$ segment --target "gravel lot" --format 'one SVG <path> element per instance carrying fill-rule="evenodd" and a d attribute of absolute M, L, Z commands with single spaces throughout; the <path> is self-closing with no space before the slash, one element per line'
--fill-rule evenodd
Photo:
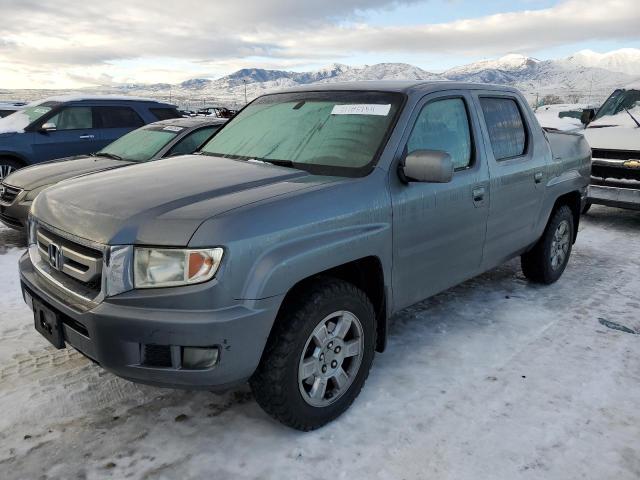
<path fill-rule="evenodd" d="M 640 213 L 594 206 L 584 220 L 568 269 L 557 284 L 543 288 L 524 281 L 517 260 L 401 312 L 395 319 L 387 352 L 377 356 L 366 387 L 349 412 L 332 424 L 307 435 L 284 428 L 267 417 L 258 407 L 246 387 L 219 396 L 206 392 L 173 391 L 132 384 L 105 372 L 71 349 L 56 351 L 32 328 L 31 314 L 20 297 L 16 262 L 24 246 L 21 237 L 0 228 L 0 475 L 1 479 L 72 478 L 218 478 L 222 479 L 279 478 L 475 479 L 640 479 L 640 335 L 609 328 L 617 324 L 640 333 Z"/>

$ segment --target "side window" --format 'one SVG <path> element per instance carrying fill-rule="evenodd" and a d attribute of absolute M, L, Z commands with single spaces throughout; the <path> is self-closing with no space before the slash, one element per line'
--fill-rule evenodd
<path fill-rule="evenodd" d="M 407 153 L 417 150 L 438 150 L 448 152 L 453 161 L 455 169 L 462 169 L 467 167 L 471 164 L 472 156 L 472 144 L 469 121 L 466 107 L 463 98 L 450 98 L 431 102 L 424 106 L 417 119 L 407 143 Z"/>
<path fill-rule="evenodd" d="M 510 98 L 480 98 L 481 105 L 495 159 L 499 161 L 505 159 L 520 156 L 525 153 L 527 144 L 527 135 L 523 119 L 521 115 L 520 110 L 515 100 Z"/>
<path fill-rule="evenodd" d="M 48 123 L 53 123 L 58 131 L 63 130 L 88 129 L 93 128 L 93 119 L 91 107 L 66 107 L 45 122 Z"/>
<path fill-rule="evenodd" d="M 103 128 L 136 128 L 145 124 L 136 111 L 129 107 L 114 106 L 112 107 L 94 107 L 95 110 L 100 121 L 100 126 Z"/>
<path fill-rule="evenodd" d="M 198 148 L 220 127 L 216 126 L 212 126 L 210 127 L 203 128 L 189 134 L 182 139 L 170 149 L 166 156 L 173 156 L 193 153 Z"/>
<path fill-rule="evenodd" d="M 180 118 L 183 116 L 174 108 L 149 108 L 150 112 L 159 120 L 163 120 L 176 118 Z"/>

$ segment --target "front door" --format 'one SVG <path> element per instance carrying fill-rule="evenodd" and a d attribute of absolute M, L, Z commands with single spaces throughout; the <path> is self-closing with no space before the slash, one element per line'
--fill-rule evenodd
<path fill-rule="evenodd" d="M 414 113 L 413 127 L 405 135 L 405 154 L 415 150 L 441 150 L 451 154 L 455 169 L 452 182 L 443 184 L 412 182 L 408 184 L 392 182 L 394 262 L 393 267 L 393 292 L 395 308 L 402 308 L 452 286 L 478 273 L 481 265 L 489 207 L 489 180 L 487 164 L 478 133 L 478 120 L 472 99 L 466 91 L 452 91 L 428 95 L 417 107 Z"/>
<path fill-rule="evenodd" d="M 99 129 L 94 128 L 94 121 L 91 107 L 77 106 L 65 107 L 53 116 L 45 120 L 44 123 L 55 125 L 55 130 L 45 132 L 39 131 L 35 133 L 33 147 L 35 163 L 39 162 L 76 155 L 91 153 L 99 149 L 100 139 Z"/>

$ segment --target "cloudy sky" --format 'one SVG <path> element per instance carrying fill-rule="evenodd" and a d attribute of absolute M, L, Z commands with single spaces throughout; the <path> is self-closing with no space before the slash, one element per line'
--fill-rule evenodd
<path fill-rule="evenodd" d="M 247 66 L 302 71 L 334 63 L 355 65 L 389 62 L 412 63 L 430 71 L 441 71 L 452 66 L 511 53 L 521 53 L 544 59 L 565 56 L 584 48 L 604 52 L 625 47 L 640 47 L 640 9 L 637 0 L 270 0 L 58 0 L 0 0 L 0 88 L 70 88 L 128 82 L 176 82 L 195 77 L 215 78 Z"/>

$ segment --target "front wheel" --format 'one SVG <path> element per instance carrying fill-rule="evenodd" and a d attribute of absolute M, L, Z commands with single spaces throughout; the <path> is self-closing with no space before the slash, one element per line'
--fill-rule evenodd
<path fill-rule="evenodd" d="M 566 267 L 571 253 L 574 236 L 574 223 L 573 214 L 568 206 L 564 205 L 553 212 L 542 236 L 532 250 L 521 255 L 521 264 L 524 275 L 530 280 L 538 283 L 549 284 L 553 283 L 559 279 Z"/>
<path fill-rule="evenodd" d="M 373 360 L 375 345 L 375 315 L 373 306 L 364 292 L 348 282 L 336 279 L 322 279 L 312 284 L 288 305 L 285 305 L 271 335 L 259 366 L 250 383 L 258 404 L 270 415 L 286 425 L 304 431 L 316 429 L 333 420 L 347 410 L 359 393 L 366 380 Z"/>

